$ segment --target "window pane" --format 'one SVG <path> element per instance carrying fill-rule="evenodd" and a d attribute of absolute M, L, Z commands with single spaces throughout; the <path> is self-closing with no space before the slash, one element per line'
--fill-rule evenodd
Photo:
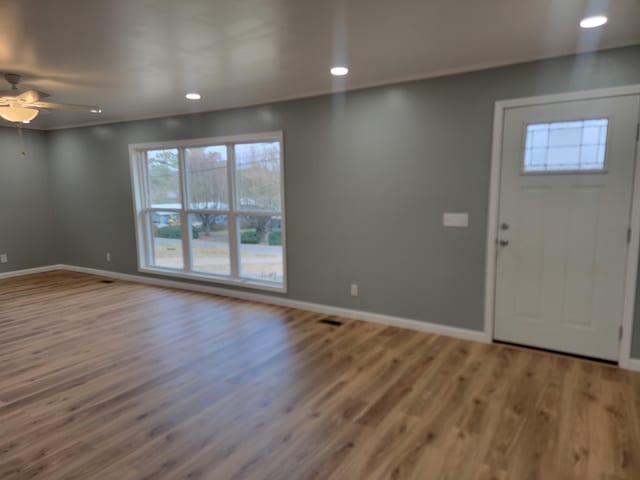
<path fill-rule="evenodd" d="M 529 149 L 525 151 L 526 156 L 525 161 L 530 171 L 542 171 L 545 169 L 546 161 L 546 149 L 535 149 Z"/>
<path fill-rule="evenodd" d="M 210 146 L 198 148 L 186 148 L 185 157 L 187 173 L 188 196 L 189 208 L 198 209 L 228 210 L 227 150 L 225 146 Z"/>
<path fill-rule="evenodd" d="M 546 170 L 563 170 L 578 169 L 580 165 L 580 147 L 566 147 L 562 148 L 549 148 L 547 156 Z"/>
<path fill-rule="evenodd" d="M 581 124 L 576 125 L 576 122 L 560 122 L 549 125 L 549 132 L 548 145 L 556 147 L 565 146 L 575 146 L 580 144 L 581 140 L 582 128 Z"/>
<path fill-rule="evenodd" d="M 531 132 L 531 135 L 527 135 L 527 138 L 531 137 L 531 146 L 535 148 L 535 147 L 539 147 L 546 148 L 548 143 L 549 133 L 547 129 L 543 130 L 535 130 Z"/>
<path fill-rule="evenodd" d="M 152 265 L 165 268 L 182 269 L 184 265 L 183 258 L 181 218 L 180 214 L 174 212 L 149 212 L 148 216 L 151 221 L 151 228 L 154 260 Z"/>
<path fill-rule="evenodd" d="M 597 169 L 600 164 L 601 166 L 604 162 L 604 158 L 600 156 L 600 152 L 604 153 L 604 149 L 600 147 L 593 145 L 587 145 L 582 147 L 582 166 L 585 168 L 592 168 Z"/>
<path fill-rule="evenodd" d="M 575 121 L 533 124 L 527 126 L 524 157 L 524 172 L 547 172 L 590 170 L 604 170 L 608 119 L 595 119 Z"/>
<path fill-rule="evenodd" d="M 192 248 L 192 254 L 193 268 L 198 271 L 218 274 L 223 275 L 230 275 L 231 271 L 230 266 L 228 220 L 228 215 L 198 214 L 190 214 L 190 224 L 192 228 L 193 239 L 191 244 Z"/>
<path fill-rule="evenodd" d="M 148 171 L 150 206 L 156 208 L 181 208 L 181 192 L 179 172 L 179 158 L 177 149 L 166 149 L 162 150 L 151 150 L 146 152 L 146 158 Z"/>
<path fill-rule="evenodd" d="M 600 127 L 585 127 L 582 134 L 582 145 L 598 145 L 600 142 Z"/>
<path fill-rule="evenodd" d="M 238 208 L 242 210 L 261 211 L 281 211 L 280 184 L 280 142 L 265 143 L 239 144 L 234 146 L 236 165 L 236 179 Z"/>
<path fill-rule="evenodd" d="M 240 234 L 240 273 L 242 277 L 250 278 L 273 282 L 282 283 L 283 277 L 283 254 L 280 216 L 238 216 L 238 223 Z"/>

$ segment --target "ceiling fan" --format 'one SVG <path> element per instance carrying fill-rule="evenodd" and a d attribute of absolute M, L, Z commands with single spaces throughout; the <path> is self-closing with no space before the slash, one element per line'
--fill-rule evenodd
<path fill-rule="evenodd" d="M 8 121 L 18 123 L 28 123 L 32 120 L 37 117 L 41 109 L 67 109 L 84 111 L 94 113 L 100 113 L 101 109 L 95 106 L 67 104 L 42 101 L 51 95 L 35 90 L 22 90 L 17 88 L 20 82 L 21 76 L 17 74 L 7 73 L 3 77 L 12 87 L 8 90 L 0 91 L 0 116 Z"/>

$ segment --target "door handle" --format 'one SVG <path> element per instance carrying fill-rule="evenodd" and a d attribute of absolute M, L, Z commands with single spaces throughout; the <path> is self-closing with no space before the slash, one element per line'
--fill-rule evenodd
<path fill-rule="evenodd" d="M 500 239 L 499 241 L 499 245 L 503 247 L 508 246 L 509 244 L 509 240 L 504 239 Z"/>

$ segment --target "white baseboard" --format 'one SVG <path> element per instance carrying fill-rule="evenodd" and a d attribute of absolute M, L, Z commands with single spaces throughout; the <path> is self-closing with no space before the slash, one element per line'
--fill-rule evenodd
<path fill-rule="evenodd" d="M 104 270 L 60 264 L 2 273 L 0 273 L 0 279 L 15 277 L 58 270 L 63 270 L 94 275 L 156 286 L 186 290 L 217 295 L 309 311 L 324 314 L 354 319 L 430 333 L 483 343 L 492 343 L 491 339 L 483 332 L 442 325 L 399 317 L 308 302 L 300 301 L 282 297 L 204 285 L 137 275 L 126 274 Z M 640 371 L 640 359 L 628 359 L 622 367 L 631 370 Z"/>
<path fill-rule="evenodd" d="M 128 281 L 158 286 L 206 293 L 286 307 L 365 321 L 447 336 L 465 340 L 488 343 L 486 337 L 483 332 L 425 322 L 416 320 L 375 313 L 295 300 L 278 296 L 274 296 L 224 288 L 156 278 L 137 275 L 133 275 L 103 270 L 67 265 L 58 265 L 57 269 L 89 274 Z"/>
<path fill-rule="evenodd" d="M 0 273 L 0 279 L 4 279 L 34 274 L 47 272 L 62 269 L 65 267 L 61 265 L 49 265 L 51 266 L 46 266 L 12 271 Z"/>
<path fill-rule="evenodd" d="M 627 369 L 640 372 L 640 359 L 630 359 L 627 364 L 626 367 Z"/>

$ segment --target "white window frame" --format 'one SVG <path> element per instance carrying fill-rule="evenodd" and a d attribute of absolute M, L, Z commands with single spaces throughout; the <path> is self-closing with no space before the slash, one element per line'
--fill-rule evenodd
<path fill-rule="evenodd" d="M 261 133 L 160 142 L 129 144 L 131 178 L 135 224 L 137 260 L 138 271 L 141 272 L 215 283 L 247 287 L 256 289 L 283 293 L 287 293 L 287 268 L 284 160 L 284 148 L 283 133 L 279 131 Z M 228 220 L 230 263 L 231 275 L 223 275 L 194 271 L 192 254 L 189 215 L 203 210 L 189 208 L 185 167 L 184 149 L 202 147 L 223 145 L 227 147 L 227 175 L 229 198 L 228 211 L 206 210 L 212 214 L 226 215 Z M 234 145 L 263 142 L 280 142 L 280 192 L 281 206 L 280 211 L 254 211 L 239 208 L 235 175 L 236 171 Z M 240 276 L 240 233 L 237 227 L 237 216 L 280 216 L 283 260 L 283 270 L 282 283 L 249 278 Z M 144 172 L 146 151 L 177 148 L 179 153 L 181 196 L 182 209 L 164 208 L 151 208 L 146 205 L 146 199 L 148 194 L 147 177 Z M 153 239 L 146 217 L 149 212 L 174 212 L 181 217 L 183 245 L 183 269 L 166 268 L 153 265 Z"/>

